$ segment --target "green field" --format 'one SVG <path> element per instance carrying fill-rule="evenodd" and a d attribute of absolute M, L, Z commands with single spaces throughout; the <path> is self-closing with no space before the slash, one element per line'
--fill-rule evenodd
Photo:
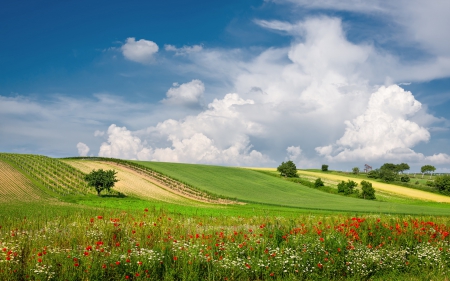
<path fill-rule="evenodd" d="M 279 177 L 277 173 L 232 167 L 133 161 L 134 164 L 120 166 L 122 185 L 117 187 L 125 195 L 114 193 L 97 196 L 80 180 L 93 167 L 118 167 L 112 159 L 84 159 L 60 160 L 41 156 L 5 154 L 0 153 L 0 238 L 0 280 L 246 280 L 448 280 L 450 273 L 450 204 L 440 203 L 381 193 L 376 201 L 347 197 L 318 190 Z M 172 191 L 147 178 L 149 174 L 158 172 L 164 176 L 163 182 L 170 186 L 167 176 L 215 198 L 234 198 L 242 204 L 221 204 L 198 201 L 191 197 L 167 201 L 150 193 L 165 194 Z M 136 187 L 147 189 L 139 193 Z M 153 172 L 145 173 L 145 166 Z M 173 196 L 182 196 L 174 191 Z M 131 163 L 120 160 L 122 164 Z"/>
<path fill-rule="evenodd" d="M 247 169 L 228 167 L 172 163 L 154 162 L 136 162 L 143 165 L 215 194 L 236 198 L 242 201 L 278 206 L 294 207 L 303 209 L 354 212 L 421 214 L 450 215 L 450 204 L 428 203 L 421 205 L 399 204 L 387 202 L 372 201 L 333 195 L 313 189 L 256 171 Z"/>

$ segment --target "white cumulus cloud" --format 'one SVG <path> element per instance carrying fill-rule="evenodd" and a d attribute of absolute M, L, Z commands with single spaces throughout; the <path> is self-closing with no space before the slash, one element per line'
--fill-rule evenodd
<path fill-rule="evenodd" d="M 163 103 L 173 105 L 183 105 L 190 106 L 199 104 L 205 90 L 205 85 L 199 80 L 195 79 L 190 82 L 186 83 L 180 85 L 176 83 L 174 83 L 173 87 L 168 90 L 166 94 L 167 98 L 162 100 Z"/>
<path fill-rule="evenodd" d="M 152 41 L 141 39 L 137 41 L 133 37 L 127 38 L 127 41 L 121 48 L 123 56 L 129 60 L 141 63 L 146 63 L 152 60 L 154 54 L 158 52 L 159 48 L 157 44 Z"/>
<path fill-rule="evenodd" d="M 77 145 L 78 152 L 79 156 L 87 156 L 90 150 L 88 146 L 85 144 L 81 142 L 80 141 Z"/>
<path fill-rule="evenodd" d="M 353 161 L 362 159 L 367 160 L 381 159 L 385 158 L 398 160 L 408 158 L 423 158 L 423 155 L 416 154 L 411 148 L 421 142 L 427 142 L 430 138 L 430 134 L 426 128 L 420 126 L 416 123 L 408 120 L 413 116 L 421 109 L 421 103 L 416 100 L 410 92 L 404 90 L 395 84 L 388 87 L 382 86 L 376 92 L 371 95 L 368 105 L 364 113 L 358 116 L 351 121 L 345 121 L 346 128 L 344 135 L 332 146 L 317 147 L 315 151 L 331 160 L 340 161 Z"/>
<path fill-rule="evenodd" d="M 113 124 L 108 128 L 107 135 L 108 133 L 108 141 L 103 143 L 102 144 L 98 155 L 102 157 L 109 157 L 127 159 L 150 160 L 152 151 L 144 145 L 146 144 L 124 127 L 119 127 Z"/>
<path fill-rule="evenodd" d="M 169 119 L 145 130 L 138 132 L 132 132 L 123 127 L 118 127 L 113 124 L 108 128 L 108 142 L 101 145 L 99 156 L 113 157 L 129 159 L 152 160 L 174 162 L 199 163 L 230 165 L 258 166 L 273 162 L 268 156 L 252 148 L 249 136 L 258 134 L 261 130 L 259 125 L 246 119 L 237 108 L 253 104 L 253 100 L 244 100 L 236 94 L 227 94 L 223 99 L 214 101 L 208 105 L 208 109 L 195 116 L 188 116 L 184 119 L 178 121 Z M 143 141 L 147 138 L 149 142 Z"/>

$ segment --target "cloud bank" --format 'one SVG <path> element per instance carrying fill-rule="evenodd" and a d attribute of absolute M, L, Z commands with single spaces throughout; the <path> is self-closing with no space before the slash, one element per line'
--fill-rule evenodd
<path fill-rule="evenodd" d="M 439 163 L 449 163 L 450 158 L 445 152 L 427 156 L 412 150 L 417 144 L 429 142 L 431 135 L 427 127 L 439 119 L 427 113 L 425 108 L 410 93 L 393 83 L 418 79 L 418 68 L 436 68 L 436 63 L 428 61 L 413 66 L 402 63 L 400 59 L 368 43 L 355 43 L 348 40 L 340 19 L 326 16 L 320 16 L 293 23 L 277 21 L 255 20 L 256 24 L 266 29 L 281 31 L 293 38 L 290 47 L 270 48 L 253 55 L 250 60 L 242 60 L 243 50 L 226 50 L 188 47 L 178 48 L 166 44 L 165 51 L 175 51 L 177 56 L 182 53 L 188 61 L 179 67 L 202 76 L 221 79 L 232 85 L 236 93 L 221 95 L 216 93 L 216 98 L 202 111 L 196 115 L 189 115 L 179 120 L 169 119 L 135 132 L 112 124 L 108 130 L 108 141 L 101 145 L 100 156 L 178 162 L 259 166 L 272 165 L 284 155 L 302 167 L 310 167 L 324 161 L 343 163 L 363 161 L 405 161 Z M 176 84 L 166 92 L 166 98 L 161 101 L 164 105 L 188 106 L 199 105 L 205 93 L 205 84 L 197 78 L 182 85 Z M 360 6 L 361 10 L 374 8 Z"/>

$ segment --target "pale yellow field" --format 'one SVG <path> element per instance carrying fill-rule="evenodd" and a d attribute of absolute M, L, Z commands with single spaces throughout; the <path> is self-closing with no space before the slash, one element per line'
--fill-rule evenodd
<path fill-rule="evenodd" d="M 113 189 L 126 195 L 132 195 L 143 198 L 173 203 L 181 203 L 189 205 L 197 205 L 201 202 L 186 197 L 176 193 L 152 182 L 152 179 L 146 177 L 132 170 L 109 163 L 83 160 L 62 160 L 66 163 L 80 170 L 85 173 L 88 173 L 95 169 L 113 170 L 117 171 L 117 179 L 119 180 L 115 185 Z"/>
<path fill-rule="evenodd" d="M 450 197 L 442 195 L 419 190 L 400 186 L 377 182 L 369 179 L 365 179 L 366 181 L 371 182 L 374 189 L 382 192 L 387 194 L 398 195 L 403 197 L 407 197 L 417 199 L 429 201 L 450 203 Z M 338 182 L 352 180 L 359 184 L 364 179 L 358 179 L 350 177 L 343 176 L 331 174 L 326 174 L 322 173 L 298 170 L 298 174 L 312 177 L 325 179 Z M 255 170 L 276 171 L 276 168 L 248 168 Z"/>
<path fill-rule="evenodd" d="M 382 191 L 388 193 L 395 194 L 412 198 L 430 201 L 450 203 L 450 197 L 442 195 L 419 190 L 390 184 L 382 183 L 367 179 L 364 180 L 371 182 L 374 189 Z M 301 175 L 305 175 L 323 178 L 340 182 L 341 181 L 346 181 L 349 179 L 354 181 L 359 184 L 363 180 L 344 176 L 306 171 L 301 171 L 301 170 L 297 172 Z"/>
<path fill-rule="evenodd" d="M 44 193 L 40 191 L 37 187 L 33 186 L 33 183 L 27 178 L 8 164 L 0 160 L 0 202 L 8 202 L 18 200 L 28 202 L 41 200 L 44 196 Z"/>

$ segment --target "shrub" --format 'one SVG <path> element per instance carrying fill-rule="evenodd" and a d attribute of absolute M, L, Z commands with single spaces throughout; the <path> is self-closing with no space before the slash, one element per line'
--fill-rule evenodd
<path fill-rule="evenodd" d="M 450 195 L 450 175 L 444 175 L 442 176 L 436 176 L 434 184 L 436 188 L 437 188 L 439 192 L 448 195 Z"/>
<path fill-rule="evenodd" d="M 324 186 L 324 182 L 320 179 L 322 178 L 317 178 L 314 184 L 314 187 L 318 188 L 319 187 Z"/>
<path fill-rule="evenodd" d="M 354 167 L 352 170 L 353 174 L 359 174 L 360 171 L 358 167 Z"/>
<path fill-rule="evenodd" d="M 338 193 L 343 193 L 346 195 L 352 194 L 354 192 L 354 188 L 358 185 L 357 183 L 351 180 L 346 181 L 348 182 L 343 181 L 337 185 L 338 189 Z"/>
<path fill-rule="evenodd" d="M 366 181 L 362 181 L 361 184 L 362 188 L 362 192 L 360 196 L 362 198 L 371 200 L 376 199 L 375 194 L 375 190 L 372 186 L 372 183 Z"/>
<path fill-rule="evenodd" d="M 401 182 L 405 182 L 406 183 L 410 181 L 410 177 L 405 175 L 401 176 Z"/>
<path fill-rule="evenodd" d="M 430 187 L 434 187 L 435 185 L 436 184 L 432 181 L 428 181 L 427 180 L 426 185 Z"/>
<path fill-rule="evenodd" d="M 367 173 L 367 177 L 370 178 L 378 179 L 379 177 L 379 172 L 377 168 L 376 170 L 372 170 Z"/>
<path fill-rule="evenodd" d="M 328 171 L 328 167 L 330 166 L 323 164 L 321 168 L 323 172 L 324 171 Z"/>

